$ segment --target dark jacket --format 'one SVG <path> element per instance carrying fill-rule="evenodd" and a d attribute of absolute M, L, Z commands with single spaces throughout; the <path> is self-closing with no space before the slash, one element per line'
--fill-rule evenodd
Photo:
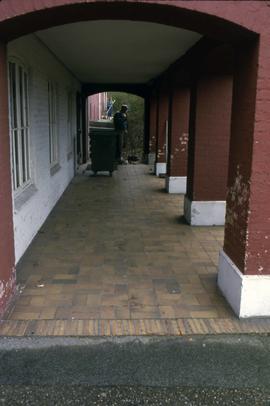
<path fill-rule="evenodd" d="M 121 112 L 116 112 L 114 116 L 114 124 L 115 130 L 122 131 L 123 131 L 127 130 L 128 126 L 127 120 L 127 116 L 126 114 Z"/>

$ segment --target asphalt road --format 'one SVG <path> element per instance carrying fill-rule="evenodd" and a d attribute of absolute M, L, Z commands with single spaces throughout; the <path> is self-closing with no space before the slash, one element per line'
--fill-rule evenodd
<path fill-rule="evenodd" d="M 270 336 L 245 336 L 203 336 L 171 338 L 111 338 L 107 339 L 93 338 L 0 338 L 0 405 L 131 405 L 270 405 Z"/>

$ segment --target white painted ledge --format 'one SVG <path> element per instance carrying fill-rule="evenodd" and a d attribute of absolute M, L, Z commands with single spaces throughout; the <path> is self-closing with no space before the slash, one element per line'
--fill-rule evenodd
<path fill-rule="evenodd" d="M 159 176 L 161 174 L 166 174 L 167 166 L 167 165 L 168 164 L 164 163 L 157 162 L 156 165 L 156 171 L 155 169 L 156 176 Z"/>
<path fill-rule="evenodd" d="M 225 225 L 226 201 L 190 201 L 188 197 L 185 195 L 184 204 L 184 215 L 187 221 L 190 225 L 199 226 L 204 226 Z"/>
<path fill-rule="evenodd" d="M 155 153 L 149 153 L 148 156 L 148 165 L 151 173 L 154 173 L 155 169 L 156 155 Z"/>
<path fill-rule="evenodd" d="M 243 275 L 227 255 L 226 255 L 223 250 L 220 253 L 218 275 L 218 286 L 228 302 L 238 317 L 242 318 L 255 317 L 270 317 L 270 275 Z"/>
<path fill-rule="evenodd" d="M 181 177 L 177 177 L 167 176 L 165 182 L 165 186 L 168 193 L 175 194 L 185 194 L 186 192 L 187 177 L 185 176 Z"/>

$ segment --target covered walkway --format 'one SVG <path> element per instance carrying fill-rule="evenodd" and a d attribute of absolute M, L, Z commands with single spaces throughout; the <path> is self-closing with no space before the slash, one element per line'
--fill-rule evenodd
<path fill-rule="evenodd" d="M 194 228 L 180 223 L 179 206 L 183 201 L 183 197 L 167 195 L 162 188 L 165 181 L 147 174 L 148 168 L 143 165 L 129 165 L 120 167 L 111 180 L 107 175 L 94 177 L 82 176 L 76 177 L 50 216 L 18 266 L 18 282 L 22 287 L 22 292 L 9 317 L 13 319 L 97 319 L 127 319 L 195 317 L 230 317 L 231 312 L 218 292 L 216 286 L 216 267 L 219 250 L 222 246 L 223 228 Z"/>
<path fill-rule="evenodd" d="M 4 317 L 15 296 L 18 282 L 23 285 L 21 295 L 6 322 L 7 334 L 19 328 L 22 333 L 49 334 L 49 324 L 68 335 L 67 325 L 84 325 L 82 332 L 93 334 L 91 325 L 110 326 L 127 321 L 142 321 L 144 327 L 158 325 L 167 333 L 172 325 L 177 325 L 176 334 L 182 334 L 185 329 L 179 320 L 200 320 L 201 331 L 208 332 L 213 320 L 236 320 L 216 290 L 217 285 L 238 318 L 270 317 L 270 292 L 269 119 L 269 23 L 270 11 L 267 2 L 257 2 L 132 0 L 122 1 L 70 0 L 2 0 L 0 4 L 0 225 L 0 318 Z M 157 176 L 163 174 L 165 179 L 144 178 L 154 190 L 151 195 L 144 183 L 137 189 L 138 176 L 134 187 L 122 168 L 119 172 L 124 176 L 110 190 L 108 178 L 79 178 L 66 190 L 79 166 L 89 161 L 87 97 L 98 91 L 129 91 L 144 98 L 144 156 Z M 165 182 L 167 193 L 184 194 L 184 216 L 192 229 L 181 223 L 180 200 L 162 194 Z M 215 228 L 192 228 L 224 224 L 224 241 L 222 245 Z M 80 191 L 89 184 L 90 197 Z M 28 253 L 27 248 L 36 234 L 39 234 Z M 116 53 L 109 44 L 121 44 Z M 60 200 L 63 193 L 70 198 Z"/>
<path fill-rule="evenodd" d="M 77 176 L 68 188 L 18 265 L 18 280 L 20 291 L 7 317 L 0 328 L 1 334 L 20 335 L 29 334 L 50 335 L 73 334 L 90 335 L 119 334 L 119 330 L 106 329 L 104 325 L 111 326 L 125 327 L 126 334 L 160 333 L 167 334 L 183 334 L 176 327 L 182 322 L 187 331 L 205 333 L 214 329 L 224 331 L 225 326 L 239 332 L 246 322 L 238 321 L 219 292 L 216 284 L 218 253 L 223 243 L 223 227 L 189 227 L 179 215 L 179 206 L 183 206 L 183 196 L 166 194 L 163 189 L 165 181 L 148 173 L 148 167 L 143 165 L 127 165 L 119 168 L 112 178 L 105 176 L 91 177 L 87 174 Z M 258 318 L 252 328 L 257 325 L 264 331 L 270 328 L 267 323 L 261 324 Z M 102 330 L 95 330 L 95 323 L 105 322 Z"/>

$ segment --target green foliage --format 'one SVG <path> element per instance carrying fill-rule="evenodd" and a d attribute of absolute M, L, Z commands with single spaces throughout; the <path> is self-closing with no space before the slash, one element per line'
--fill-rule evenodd
<path fill-rule="evenodd" d="M 113 113 L 114 114 L 121 109 L 121 105 L 124 104 L 128 105 L 128 124 L 127 155 L 135 155 L 142 159 L 143 151 L 144 127 L 144 99 L 138 96 L 132 94 L 119 92 L 111 92 L 107 94 L 109 99 L 111 96 L 113 100 L 115 100 L 114 106 Z"/>

